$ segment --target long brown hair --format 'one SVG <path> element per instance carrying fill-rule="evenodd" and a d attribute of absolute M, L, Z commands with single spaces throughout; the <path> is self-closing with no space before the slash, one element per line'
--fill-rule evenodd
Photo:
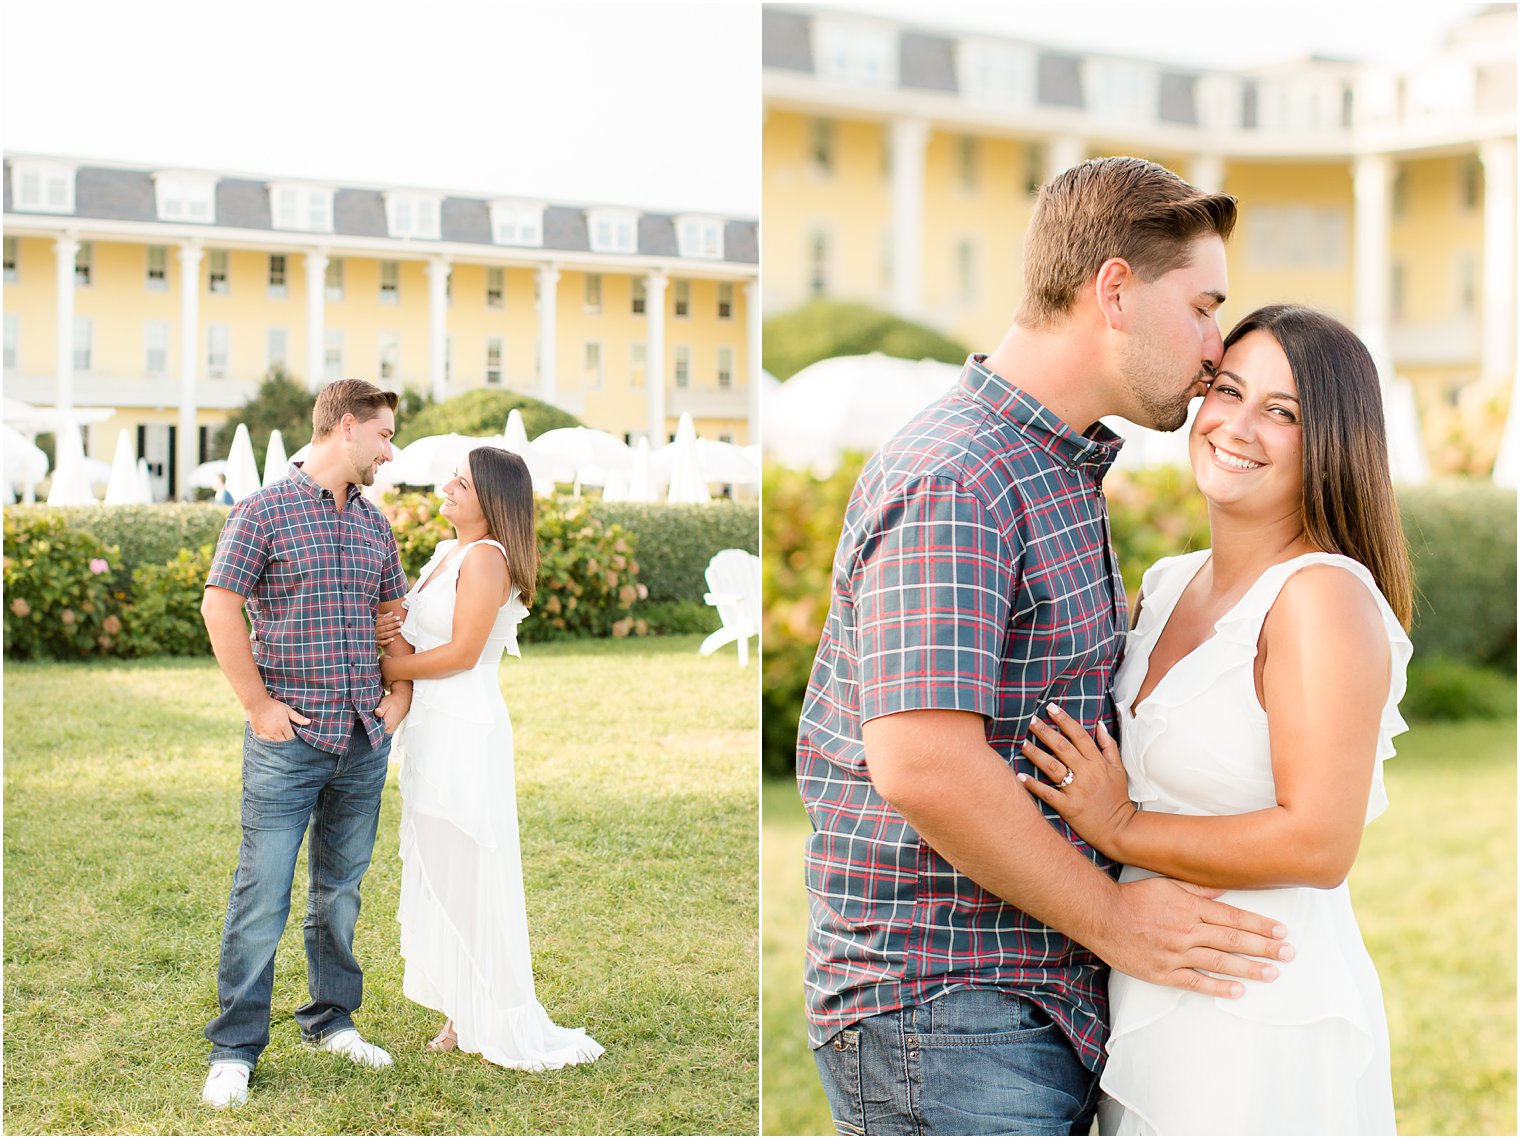
<path fill-rule="evenodd" d="M 1302 516 L 1306 537 L 1320 549 L 1349 556 L 1367 567 L 1401 624 L 1408 630 L 1412 613 L 1412 571 L 1389 471 L 1382 393 L 1374 361 L 1364 343 L 1347 327 L 1328 315 L 1300 305 L 1278 304 L 1261 307 L 1240 320 L 1224 341 L 1225 351 L 1252 331 L 1266 331 L 1282 347 L 1297 386 L 1302 416 Z"/>
<path fill-rule="evenodd" d="M 531 476 L 525 462 L 519 455 L 501 448 L 486 446 L 469 451 L 468 462 L 489 535 L 503 546 L 506 552 L 511 583 L 519 589 L 523 603 L 531 605 L 535 594 L 539 563 L 536 535 L 536 517 Z"/>
<path fill-rule="evenodd" d="M 1053 178 L 1041 188 L 1024 241 L 1024 295 L 1015 321 L 1025 328 L 1050 327 L 1069 312 L 1078 294 L 1109 258 L 1123 258 L 1141 279 L 1148 282 L 1189 263 L 1194 240 L 1212 234 L 1228 241 L 1236 220 L 1236 198 L 1227 194 L 1202 192 L 1159 164 L 1135 157 L 1108 157 L 1087 160 Z"/>

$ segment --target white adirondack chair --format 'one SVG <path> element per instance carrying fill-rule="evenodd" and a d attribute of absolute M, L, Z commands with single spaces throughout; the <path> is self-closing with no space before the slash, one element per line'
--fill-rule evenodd
<path fill-rule="evenodd" d="M 706 603 L 715 607 L 723 626 L 707 637 L 700 646 L 700 655 L 708 655 L 731 641 L 737 643 L 738 660 L 741 667 L 748 665 L 748 639 L 760 633 L 760 557 L 738 549 L 724 549 L 713 556 L 704 573 L 710 591 L 705 596 Z"/>

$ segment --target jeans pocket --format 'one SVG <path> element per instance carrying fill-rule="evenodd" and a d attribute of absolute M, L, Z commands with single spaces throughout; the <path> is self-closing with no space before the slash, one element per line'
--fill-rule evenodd
<path fill-rule="evenodd" d="M 846 1029 L 836 1034 L 831 1040 L 813 1050 L 835 1127 L 840 1135 L 866 1135 L 861 1079 L 860 1030 Z"/>

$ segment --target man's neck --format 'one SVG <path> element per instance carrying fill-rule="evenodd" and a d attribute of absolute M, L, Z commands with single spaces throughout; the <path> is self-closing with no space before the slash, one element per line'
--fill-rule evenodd
<path fill-rule="evenodd" d="M 1078 433 L 1084 433 L 1103 416 L 1116 413 L 1104 377 L 1106 368 L 1095 338 L 1069 323 L 1055 330 L 1033 330 L 1014 324 L 993 353 L 986 358 L 985 367 L 1034 398 Z"/>
<path fill-rule="evenodd" d="M 303 472 L 320 486 L 332 493 L 338 509 L 343 509 L 347 502 L 351 480 L 351 468 L 339 447 L 333 443 L 313 444 L 302 467 Z"/>

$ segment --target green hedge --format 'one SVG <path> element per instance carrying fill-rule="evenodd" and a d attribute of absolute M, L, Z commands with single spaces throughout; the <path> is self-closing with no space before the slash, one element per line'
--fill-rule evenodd
<path fill-rule="evenodd" d="M 619 502 L 588 499 L 590 513 L 608 523 L 620 525 L 637 537 L 636 553 L 640 568 L 640 579 L 648 588 L 650 602 L 700 601 L 707 590 L 704 572 L 712 556 L 722 549 L 736 548 L 759 554 L 759 508 L 757 504 L 719 501 L 703 505 Z"/>
<path fill-rule="evenodd" d="M 803 367 L 823 359 L 880 352 L 890 356 L 914 360 L 928 358 L 961 365 L 970 351 L 963 345 L 926 326 L 907 321 L 891 313 L 860 304 L 818 299 L 799 309 L 764 320 L 762 332 L 762 367 L 780 380 L 788 379 Z"/>
<path fill-rule="evenodd" d="M 1516 492 L 1484 483 L 1457 481 L 1399 489 L 1401 517 L 1410 546 L 1416 583 L 1415 663 L 1411 668 L 1405 716 L 1449 718 L 1466 708 L 1471 715 L 1487 715 L 1506 704 L 1503 678 L 1493 678 L 1492 669 L 1514 675 L 1516 643 Z M 809 673 L 828 610 L 832 561 L 849 495 L 864 458 L 855 455 L 827 480 L 777 466 L 767 466 L 764 477 L 763 766 L 769 774 L 792 772 L 796 726 Z M 1110 476 L 1105 485 L 1114 544 L 1132 601 L 1144 570 L 1159 558 L 1208 545 L 1207 507 L 1185 469 L 1159 468 Z"/>
<path fill-rule="evenodd" d="M 119 547 L 120 562 L 113 562 L 114 583 L 119 590 L 130 590 L 133 570 L 138 567 L 163 565 L 175 559 L 181 550 L 194 550 L 208 544 L 214 546 L 231 507 L 202 503 L 163 503 L 152 505 L 48 507 L 39 506 L 24 509 L 50 513 L 70 527 L 86 531 L 105 544 Z"/>

